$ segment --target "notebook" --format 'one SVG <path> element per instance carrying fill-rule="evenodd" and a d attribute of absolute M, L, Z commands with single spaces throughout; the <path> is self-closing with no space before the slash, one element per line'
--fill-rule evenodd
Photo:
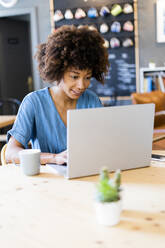
<path fill-rule="evenodd" d="M 68 178 L 74 178 L 98 174 L 102 167 L 107 167 L 109 171 L 113 171 L 117 169 L 123 170 L 148 166 L 150 165 L 152 149 L 155 104 L 138 104 L 136 105 L 120 106 L 85 109 L 68 110 L 67 115 L 67 141 L 68 159 L 67 166 L 62 166 L 53 164 L 49 164 L 54 170 Z"/>

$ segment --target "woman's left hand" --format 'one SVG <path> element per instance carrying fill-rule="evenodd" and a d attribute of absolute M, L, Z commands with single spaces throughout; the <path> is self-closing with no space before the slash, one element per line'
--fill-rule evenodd
<path fill-rule="evenodd" d="M 40 159 L 40 163 L 43 164 L 51 163 L 58 164 L 63 165 L 61 164 L 66 164 L 67 162 L 67 150 L 66 150 L 62 152 L 57 154 L 47 153 L 41 153 Z"/>

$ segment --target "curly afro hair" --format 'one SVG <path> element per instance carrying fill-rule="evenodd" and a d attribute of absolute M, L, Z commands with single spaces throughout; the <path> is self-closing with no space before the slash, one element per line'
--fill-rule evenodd
<path fill-rule="evenodd" d="M 88 69 L 92 71 L 92 77 L 96 78 L 99 82 L 104 83 L 104 77 L 108 70 L 109 65 L 107 49 L 104 46 L 104 40 L 97 30 L 90 30 L 88 26 L 84 26 L 80 28 L 73 26 L 66 25 L 59 28 L 52 33 L 48 37 L 47 43 L 39 44 L 37 52 L 35 56 L 38 62 L 38 67 L 41 78 L 45 81 L 50 82 L 55 82 L 58 84 L 62 79 L 65 72 L 68 68 L 75 68 L 80 70 L 84 70 Z"/>

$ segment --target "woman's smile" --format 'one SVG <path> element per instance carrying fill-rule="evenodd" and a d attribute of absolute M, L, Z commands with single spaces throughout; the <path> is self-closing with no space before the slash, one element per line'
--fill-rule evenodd
<path fill-rule="evenodd" d="M 81 97 L 81 94 L 85 91 L 82 91 L 71 89 L 72 94 L 73 94 L 79 97 L 80 95 Z"/>

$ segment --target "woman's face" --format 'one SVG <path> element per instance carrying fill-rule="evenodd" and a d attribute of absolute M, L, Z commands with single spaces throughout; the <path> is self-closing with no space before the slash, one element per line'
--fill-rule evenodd
<path fill-rule="evenodd" d="M 90 70 L 80 70 L 73 68 L 69 68 L 64 74 L 64 76 L 59 85 L 64 92 L 69 98 L 74 99 L 78 99 L 81 95 L 88 87 L 90 84 L 90 80 L 92 76 L 92 71 Z"/>

